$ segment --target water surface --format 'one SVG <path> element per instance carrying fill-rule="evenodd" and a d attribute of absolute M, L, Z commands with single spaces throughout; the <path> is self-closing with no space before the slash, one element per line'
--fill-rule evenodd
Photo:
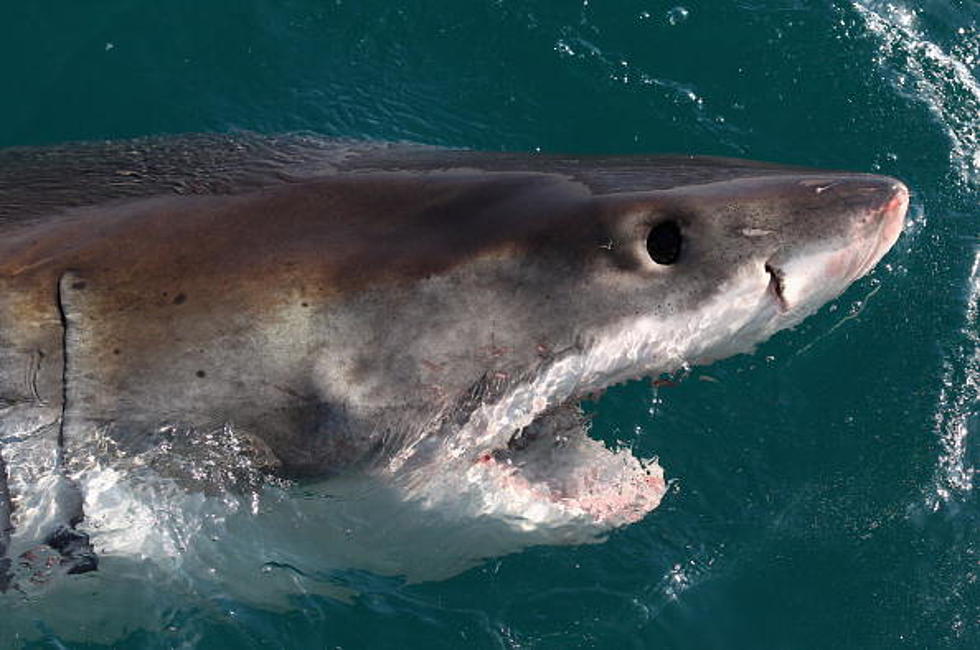
<path fill-rule="evenodd" d="M 145 2 L 104 0 L 96 3 L 26 2 L 0 9 L 0 146 L 173 133 L 307 130 L 332 136 L 392 139 L 493 150 L 599 153 L 704 153 L 892 174 L 913 188 L 908 230 L 877 270 L 796 330 L 783 333 L 752 354 L 695 370 L 674 387 L 638 382 L 611 390 L 595 404 L 594 436 L 659 457 L 674 483 L 662 506 L 640 523 L 618 531 L 599 545 L 536 548 L 494 559 L 449 579 L 416 584 L 356 571 L 334 578 L 350 589 L 345 599 L 298 593 L 275 606 L 256 606 L 220 586 L 188 599 L 159 592 L 150 569 L 113 583 L 104 572 L 75 578 L 76 598 L 66 607 L 45 608 L 42 595 L 4 602 L 0 641 L 5 647 L 678 648 L 980 648 L 980 511 L 975 490 L 980 413 L 980 5 L 973 1 L 811 2 L 494 1 L 446 2 L 267 0 Z"/>

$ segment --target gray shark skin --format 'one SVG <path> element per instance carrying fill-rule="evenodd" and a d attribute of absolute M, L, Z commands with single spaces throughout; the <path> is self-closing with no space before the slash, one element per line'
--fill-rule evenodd
<path fill-rule="evenodd" d="M 433 508 L 466 507 L 472 516 L 498 516 L 526 528 L 582 526 L 597 532 L 638 520 L 658 504 L 665 490 L 660 465 L 592 441 L 575 406 L 579 398 L 617 383 L 747 352 L 778 330 L 793 326 L 870 270 L 899 237 L 909 199 L 905 186 L 888 177 L 691 156 L 589 157 L 479 153 L 414 146 L 330 141 L 308 136 L 240 136 L 204 136 L 0 151 L 0 452 L 6 480 L 0 480 L 0 554 L 14 555 L 42 539 L 75 564 L 89 551 L 75 529 L 97 509 L 80 476 L 94 463 L 170 476 L 192 491 L 236 490 L 257 476 L 324 477 L 364 473 L 396 484 L 406 498 Z M 196 464 L 194 440 L 219 432 L 228 446 L 205 472 Z M 49 541 L 73 532 L 66 550 Z"/>

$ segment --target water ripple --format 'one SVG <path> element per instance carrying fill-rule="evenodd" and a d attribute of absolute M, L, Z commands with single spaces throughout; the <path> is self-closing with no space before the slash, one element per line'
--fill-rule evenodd
<path fill-rule="evenodd" d="M 898 91 L 912 100 L 923 103 L 944 129 L 950 145 L 950 165 L 955 176 L 962 185 L 975 188 L 980 186 L 980 85 L 973 71 L 980 62 L 980 41 L 976 24 L 957 27 L 953 44 L 946 49 L 926 37 L 918 26 L 921 10 L 907 7 L 897 2 L 881 2 L 873 0 L 860 0 L 852 3 L 864 26 L 879 42 L 878 54 L 874 62 L 888 77 Z"/>

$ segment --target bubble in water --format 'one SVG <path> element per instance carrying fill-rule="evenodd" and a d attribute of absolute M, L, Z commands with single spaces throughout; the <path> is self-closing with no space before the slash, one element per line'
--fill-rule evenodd
<path fill-rule="evenodd" d="M 682 6 L 675 6 L 667 11 L 665 16 L 667 21 L 670 25 L 677 25 L 686 21 L 689 16 L 689 10 Z"/>

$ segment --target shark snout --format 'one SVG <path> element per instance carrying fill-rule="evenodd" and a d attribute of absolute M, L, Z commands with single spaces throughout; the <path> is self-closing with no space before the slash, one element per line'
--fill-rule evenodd
<path fill-rule="evenodd" d="M 769 290 L 781 311 L 810 311 L 844 291 L 849 285 L 870 271 L 895 243 L 902 232 L 909 201 L 909 190 L 902 182 L 886 177 L 871 176 L 858 179 L 846 179 L 833 183 L 815 185 L 815 191 L 832 193 L 825 209 L 836 214 L 841 231 L 823 238 L 818 235 L 802 246 L 782 250 L 765 262 L 765 270 L 770 276 Z"/>
<path fill-rule="evenodd" d="M 906 186 L 899 181 L 886 177 L 876 177 L 868 188 L 869 204 L 860 211 L 854 224 L 847 244 L 836 258 L 826 269 L 830 281 L 837 280 L 847 285 L 869 272 L 896 242 L 903 229 L 909 201 L 909 192 Z"/>
<path fill-rule="evenodd" d="M 894 245 L 904 227 L 905 217 L 909 204 L 909 190 L 902 182 L 893 180 L 890 190 L 890 196 L 878 212 L 878 242 L 881 248 L 878 259 Z"/>

